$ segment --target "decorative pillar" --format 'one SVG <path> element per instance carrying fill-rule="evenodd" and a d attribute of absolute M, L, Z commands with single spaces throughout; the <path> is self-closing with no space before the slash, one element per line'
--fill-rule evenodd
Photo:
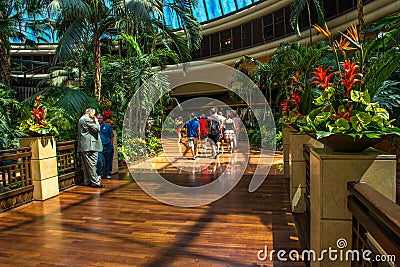
<path fill-rule="evenodd" d="M 45 200 L 59 194 L 58 173 L 57 165 L 56 148 L 56 142 L 53 136 L 43 136 L 45 137 L 40 137 L 20 138 L 20 147 L 25 147 L 30 146 L 32 153 L 31 163 L 32 173 L 32 177 L 34 188 L 33 196 L 35 200 Z"/>
<path fill-rule="evenodd" d="M 347 208 L 347 201 L 349 193 L 347 190 L 347 183 L 351 181 L 365 182 L 393 201 L 395 200 L 396 180 L 396 156 L 371 148 L 359 153 L 350 153 L 334 152 L 328 149 L 311 148 L 310 155 L 310 230 L 310 249 L 316 251 L 317 255 L 323 250 L 331 248 L 345 252 L 351 248 L 352 236 L 352 218 L 351 214 Z M 351 261 L 329 261 L 329 257 L 325 257 L 325 260 L 321 262 L 317 261 L 311 262 L 311 267 L 319 266 L 328 267 L 330 266 L 351 267 Z M 338 247 L 338 239 L 345 239 L 347 242 L 341 242 L 342 247 Z"/>
<path fill-rule="evenodd" d="M 290 139 L 289 152 L 289 165 L 290 187 L 290 200 L 292 212 L 299 213 L 304 213 L 306 210 L 305 191 L 306 193 L 306 162 L 303 155 L 303 144 L 309 144 L 315 147 L 322 148 L 325 146 L 315 139 L 305 134 L 297 132 L 290 132 L 289 141 Z"/>

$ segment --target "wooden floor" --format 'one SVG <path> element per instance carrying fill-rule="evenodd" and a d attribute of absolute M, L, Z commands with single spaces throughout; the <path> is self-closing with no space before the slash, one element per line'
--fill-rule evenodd
<path fill-rule="evenodd" d="M 150 197 L 131 179 L 128 173 L 123 173 L 103 182 L 107 188 L 100 189 L 78 186 L 66 190 L 58 196 L 43 202 L 33 202 L 17 209 L 0 214 L 0 266 L 206 266 L 304 266 L 304 263 L 291 261 L 281 262 L 276 259 L 263 261 L 258 259 L 257 253 L 264 248 L 289 251 L 293 249 L 301 250 L 293 217 L 289 210 L 288 196 L 284 180 L 275 166 L 263 185 L 254 193 L 248 193 L 248 186 L 251 176 L 251 167 L 234 189 L 223 198 L 211 204 L 195 208 L 184 208 L 165 205 Z M 176 172 L 170 180 L 184 184 L 190 175 Z M 222 165 L 232 156 L 224 153 L 219 160 Z M 153 159 L 154 162 L 165 162 L 163 155 Z M 257 152 L 251 154 L 251 160 L 257 162 Z M 282 163 L 282 158 L 278 157 L 275 163 Z M 168 173 L 174 173 L 172 168 Z"/>

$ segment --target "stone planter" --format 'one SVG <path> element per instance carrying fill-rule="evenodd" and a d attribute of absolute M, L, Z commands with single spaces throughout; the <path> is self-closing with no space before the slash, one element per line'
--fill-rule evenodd
<path fill-rule="evenodd" d="M 284 178 L 288 179 L 290 178 L 289 161 L 289 155 L 290 143 L 290 139 L 291 133 L 295 133 L 298 131 L 293 128 L 289 126 L 287 126 L 282 130 L 283 136 L 283 144 L 284 164 Z"/>
<path fill-rule="evenodd" d="M 325 149 L 311 148 L 310 155 L 310 174 L 311 178 L 310 195 L 310 249 L 319 252 L 330 247 L 337 250 L 337 241 L 344 238 L 348 244 L 352 244 L 352 215 L 347 207 L 347 202 L 349 193 L 347 187 L 347 182 L 363 182 L 367 183 L 386 197 L 393 201 L 395 200 L 396 156 L 371 148 L 359 153 L 348 153 L 334 152 L 329 149 Z M 326 257 L 324 262 L 311 262 L 310 267 L 321 266 L 327 267 L 334 266 L 348 267 L 352 266 L 350 261 L 328 261 Z"/>
<path fill-rule="evenodd" d="M 20 146 L 25 147 L 30 146 L 32 153 L 31 163 L 32 173 L 32 178 L 34 187 L 34 191 L 33 196 L 35 200 L 44 200 L 52 197 L 59 194 L 58 177 L 57 161 L 56 152 L 56 142 L 53 136 L 46 136 L 42 137 L 36 137 L 20 138 Z"/>
<path fill-rule="evenodd" d="M 293 130 L 294 131 L 289 131 L 289 140 L 288 162 L 290 182 L 290 200 L 292 212 L 300 213 L 304 213 L 306 210 L 305 191 L 306 193 L 306 162 L 303 155 L 303 146 L 306 144 L 312 145 L 314 147 L 323 149 L 324 145 L 315 139 L 311 137 L 306 134 L 298 132 Z"/>

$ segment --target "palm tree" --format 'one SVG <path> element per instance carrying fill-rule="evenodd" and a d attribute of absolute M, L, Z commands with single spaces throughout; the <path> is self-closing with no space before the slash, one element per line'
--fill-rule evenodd
<path fill-rule="evenodd" d="M 53 0 L 50 5 L 52 9 L 56 11 L 58 15 L 58 24 L 60 28 L 60 42 L 57 51 L 58 59 L 63 60 L 72 58 L 75 53 L 83 49 L 81 45 L 82 42 L 89 39 L 93 41 L 94 81 L 94 94 L 100 101 L 101 91 L 101 78 L 100 63 L 101 59 L 100 46 L 100 38 L 111 29 L 118 31 L 124 31 L 131 35 L 136 35 L 144 28 L 151 26 L 155 29 L 154 33 L 162 33 L 169 36 L 179 51 L 182 60 L 187 60 L 190 53 L 190 49 L 198 49 L 201 40 L 200 27 L 194 18 L 190 10 L 193 5 L 192 0 L 186 0 L 176 1 L 172 4 L 167 4 L 177 11 L 178 17 L 182 22 L 183 27 L 186 37 L 186 41 L 182 42 L 181 38 L 167 27 L 163 21 L 163 2 L 159 0 L 150 1 L 144 0 Z M 153 47 L 157 44 L 154 40 Z"/>
<path fill-rule="evenodd" d="M 299 24 L 299 20 L 301 16 L 302 12 L 305 7 L 307 7 L 308 17 L 309 27 L 310 45 L 312 45 L 312 29 L 311 24 L 312 26 L 311 15 L 310 0 L 293 0 L 293 2 L 291 6 L 291 10 L 290 23 L 291 26 L 299 36 L 301 36 Z M 319 0 L 313 0 L 314 6 L 317 12 L 318 18 L 318 24 L 323 27 L 324 21 L 324 14 L 322 9 Z"/>
<path fill-rule="evenodd" d="M 11 46 L 10 39 L 12 39 L 18 42 L 23 42 L 28 46 L 34 46 L 35 42 L 42 41 L 47 42 L 45 31 L 49 24 L 44 22 L 46 21 L 46 7 L 48 3 L 47 1 L 33 0 L 0 0 L 0 79 L 6 86 L 10 85 L 11 70 L 10 53 Z"/>

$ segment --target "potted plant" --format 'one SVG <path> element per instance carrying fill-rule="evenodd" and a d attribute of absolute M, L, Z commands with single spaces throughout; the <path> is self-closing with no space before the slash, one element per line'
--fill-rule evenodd
<path fill-rule="evenodd" d="M 326 67 L 318 66 L 312 74 L 309 84 L 315 86 L 318 96 L 314 98 L 312 110 L 305 116 L 298 114 L 297 110 L 289 105 L 282 107 L 288 110 L 285 120 L 296 123 L 301 132 L 311 133 L 321 142 L 336 151 L 343 151 L 356 152 L 361 151 L 379 141 L 384 136 L 390 134 L 400 134 L 400 129 L 392 125 L 389 117 L 389 113 L 376 102 L 371 101 L 373 94 L 377 92 L 382 83 L 390 76 L 400 63 L 400 56 L 396 50 L 389 50 L 386 54 L 369 66 L 364 66 L 365 52 L 363 46 L 359 40 L 358 33 L 356 26 L 349 27 L 346 33 L 341 33 L 340 39 L 335 41 L 325 23 L 325 29 L 315 25 L 316 30 L 329 39 L 329 48 L 334 54 L 336 66 L 330 66 Z M 353 58 L 348 58 L 347 53 L 354 49 Z M 297 97 L 294 92 L 292 96 L 295 105 Z"/>
<path fill-rule="evenodd" d="M 20 125 L 20 130 L 25 133 L 32 137 L 53 136 L 58 135 L 58 131 L 56 127 L 46 120 L 47 111 L 41 102 L 42 95 L 38 95 L 35 100 L 29 117 L 23 120 Z"/>

